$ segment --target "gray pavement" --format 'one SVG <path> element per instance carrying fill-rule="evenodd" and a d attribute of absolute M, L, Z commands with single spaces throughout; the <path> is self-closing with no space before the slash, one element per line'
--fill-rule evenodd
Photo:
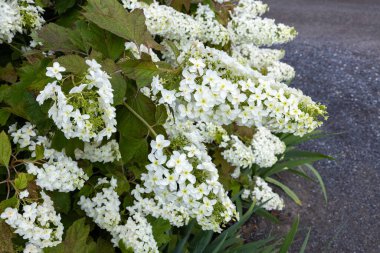
<path fill-rule="evenodd" d="M 298 252 L 302 237 L 306 232 L 308 227 L 312 227 L 310 241 L 306 252 L 316 253 L 325 252 L 348 253 L 380 253 L 380 191 L 379 187 L 380 177 L 380 0 L 268 0 L 270 11 L 267 16 L 275 18 L 279 22 L 295 26 L 299 33 L 298 38 L 284 47 L 288 53 L 284 61 L 295 67 L 297 74 L 292 86 L 300 88 L 314 99 L 327 105 L 330 117 L 323 129 L 332 133 L 341 133 L 330 138 L 314 141 L 304 146 L 305 149 L 319 151 L 335 157 L 337 161 L 325 161 L 315 164 L 326 184 L 329 200 L 326 206 L 318 186 L 297 178 L 285 176 L 282 180 L 288 183 L 301 197 L 303 201 L 302 207 L 298 207 L 287 200 L 287 210 L 280 216 L 284 223 L 279 226 L 265 224 L 264 229 L 277 233 L 286 230 L 290 225 L 292 218 L 299 213 L 301 218 L 301 232 L 291 252 Z"/>

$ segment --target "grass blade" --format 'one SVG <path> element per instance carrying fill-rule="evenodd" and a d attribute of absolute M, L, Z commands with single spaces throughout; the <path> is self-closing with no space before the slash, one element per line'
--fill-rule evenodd
<path fill-rule="evenodd" d="M 266 177 L 265 180 L 266 181 L 275 185 L 281 188 L 296 204 L 301 205 L 302 205 L 302 203 L 300 199 L 298 197 L 290 188 L 278 181 L 272 178 L 268 177 Z"/>
<path fill-rule="evenodd" d="M 299 253 L 304 253 L 306 249 L 306 247 L 308 243 L 309 238 L 311 230 L 311 228 L 309 228 L 309 230 L 304 240 L 300 250 Z"/>
<path fill-rule="evenodd" d="M 297 232 L 298 227 L 299 223 L 299 216 L 297 216 L 297 217 L 293 223 L 291 228 L 289 232 L 285 238 L 283 243 L 280 249 L 279 253 L 287 253 L 294 239 Z"/>
<path fill-rule="evenodd" d="M 327 192 L 325 186 L 325 185 L 322 178 L 317 170 L 310 164 L 305 164 L 305 165 L 314 175 L 317 179 L 319 183 L 323 193 L 325 199 L 326 205 L 328 200 L 327 196 Z"/>

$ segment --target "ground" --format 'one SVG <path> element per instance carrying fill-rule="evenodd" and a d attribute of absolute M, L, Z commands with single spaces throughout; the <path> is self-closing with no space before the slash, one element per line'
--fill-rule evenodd
<path fill-rule="evenodd" d="M 326 206 L 318 186 L 299 178 L 285 176 L 281 179 L 292 187 L 304 201 L 300 208 L 287 199 L 287 207 L 281 215 L 282 225 L 274 225 L 260 220 L 255 236 L 270 232 L 275 233 L 283 232 L 290 227 L 291 221 L 298 213 L 301 218 L 300 233 L 291 252 L 297 252 L 309 227 L 313 228 L 306 252 L 317 253 L 325 252 L 342 253 L 380 253 L 380 193 L 379 189 L 380 173 L 380 26 L 380 0 L 268 0 L 270 11 L 267 16 L 289 25 L 295 26 L 299 34 L 297 39 L 285 46 L 287 54 L 285 61 L 296 69 L 297 75 L 291 86 L 300 88 L 314 99 L 327 105 L 330 117 L 323 129 L 330 133 L 339 133 L 329 138 L 308 143 L 304 148 L 310 150 L 318 151 L 335 157 L 336 161 L 325 161 L 315 164 L 325 181 L 328 193 L 328 202 Z"/>

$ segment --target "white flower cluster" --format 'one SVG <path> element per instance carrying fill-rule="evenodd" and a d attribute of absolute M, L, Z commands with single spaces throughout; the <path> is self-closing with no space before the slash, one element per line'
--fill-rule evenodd
<path fill-rule="evenodd" d="M 95 223 L 101 228 L 111 232 L 114 228 L 114 227 L 118 225 L 121 219 L 119 212 L 120 212 L 120 202 L 117 194 L 115 190 L 117 186 L 117 180 L 113 178 L 110 181 L 105 178 L 100 178 L 95 188 L 102 187 L 100 192 L 99 192 L 92 198 L 87 198 L 82 195 L 78 203 L 82 210 L 84 210 L 87 216 L 93 218 Z"/>
<path fill-rule="evenodd" d="M 85 159 L 90 161 L 93 162 L 98 162 L 107 163 L 111 162 L 118 161 L 121 159 L 121 153 L 120 155 L 119 145 L 116 140 L 112 140 L 105 143 L 107 144 L 101 145 L 101 143 L 84 143 L 84 150 L 76 149 L 75 152 L 75 156 L 77 160 L 81 159 Z"/>
<path fill-rule="evenodd" d="M 125 45 L 125 49 L 126 51 L 130 51 L 135 58 L 137 59 L 141 59 L 141 54 L 144 53 L 150 55 L 153 62 L 157 62 L 161 60 L 159 58 L 156 54 L 151 48 L 147 48 L 145 45 L 141 44 L 139 48 L 134 42 L 126 42 Z"/>
<path fill-rule="evenodd" d="M 276 163 L 278 159 L 277 159 L 276 155 L 279 155 L 285 152 L 286 147 L 284 143 L 276 136 L 272 134 L 269 130 L 263 127 L 258 127 L 251 141 L 251 147 L 254 153 L 255 159 L 255 163 L 261 167 L 270 167 Z"/>
<path fill-rule="evenodd" d="M 114 227 L 111 233 L 113 237 L 112 241 L 116 247 L 121 240 L 127 249 L 132 249 L 134 253 L 158 253 L 159 251 L 157 247 L 157 244 L 153 236 L 152 228 L 150 224 L 145 217 L 138 213 L 135 213 L 128 217 L 126 224 Z"/>
<path fill-rule="evenodd" d="M 132 192 L 136 200 L 133 206 L 127 209 L 132 213 L 137 212 L 167 219 L 170 223 L 176 226 L 182 226 L 188 223 L 191 218 L 195 218 L 203 230 L 212 230 L 217 232 L 221 231 L 221 226 L 237 216 L 236 210 L 234 205 L 218 180 L 218 171 L 204 147 L 202 148 L 200 144 L 195 141 L 197 138 L 188 140 L 185 136 L 177 136 L 172 138 L 172 142 L 166 140 L 160 135 L 150 143 L 152 150 L 148 157 L 152 164 L 146 166 L 148 171 L 141 176 L 143 184 L 136 187 Z M 168 149 L 169 145 L 176 148 L 171 154 Z M 187 137 L 194 136 L 197 132 L 193 132 Z M 178 127 L 178 125 L 173 125 L 173 127 Z M 177 132 L 185 133 L 181 131 Z"/>
<path fill-rule="evenodd" d="M 194 39 L 215 44 L 225 44 L 229 39 L 228 30 L 215 20 L 215 15 L 209 7 L 205 5 L 199 5 L 195 17 L 180 12 L 171 7 L 164 5 L 160 5 L 155 1 L 149 5 L 145 3 L 134 0 L 122 0 L 125 8 L 132 9 L 138 8 L 143 9 L 146 19 L 146 24 L 148 29 L 151 34 L 160 36 L 166 39 L 183 43 Z"/>
<path fill-rule="evenodd" d="M 23 33 L 27 34 L 34 30 L 40 29 L 42 25 L 45 21 L 41 15 L 43 14 L 44 10 L 38 6 L 36 6 L 33 0 L 0 0 L 0 44 L 4 42 L 11 43 L 16 33 Z"/>
<path fill-rule="evenodd" d="M 230 164 L 236 168 L 233 178 L 237 178 L 240 174 L 238 169 L 243 168 L 248 168 L 252 166 L 256 162 L 256 158 L 252 148 L 241 141 L 238 136 L 232 135 L 231 136 L 225 135 L 223 139 L 222 145 L 227 148 L 221 153 L 224 159 Z"/>
<path fill-rule="evenodd" d="M 233 16 L 239 16 L 243 18 L 251 19 L 262 15 L 269 10 L 269 6 L 261 1 L 251 0 L 240 0 L 233 10 Z"/>
<path fill-rule="evenodd" d="M 28 241 L 25 252 L 39 252 L 40 249 L 47 247 L 52 247 L 58 245 L 62 240 L 63 230 L 64 228 L 62 224 L 60 215 L 55 212 L 52 200 L 43 192 L 40 193 L 43 200 L 43 204 L 38 204 L 35 202 L 29 205 L 23 205 L 23 214 L 20 214 L 16 208 L 6 208 L 0 217 L 0 218 L 5 220 L 6 223 L 15 229 L 15 233 L 19 234 L 24 239 Z"/>
<path fill-rule="evenodd" d="M 246 63 L 253 68 L 257 69 L 261 69 L 271 65 L 275 62 L 283 58 L 285 54 L 285 51 L 276 49 L 260 48 L 255 45 L 251 43 L 249 44 L 233 45 L 231 48 L 232 56 L 237 59 L 244 64 Z"/>
<path fill-rule="evenodd" d="M 240 140 L 238 136 L 234 135 L 229 135 L 226 130 L 219 126 L 209 123 L 198 123 L 197 125 L 204 140 L 206 143 L 216 142 L 220 148 L 224 149 L 221 154 L 226 161 L 237 168 L 234 178 L 237 178 L 240 174 L 240 168 L 245 168 L 250 167 L 254 164 L 256 164 L 260 167 L 269 167 L 273 165 L 277 162 L 277 155 L 282 154 L 285 150 L 286 146 L 278 137 L 274 135 L 267 129 L 263 127 L 255 128 L 255 132 L 249 144 L 247 144 Z"/>
<path fill-rule="evenodd" d="M 257 46 L 270 46 L 274 44 L 284 43 L 294 39 L 297 33 L 293 27 L 290 27 L 283 24 L 276 24 L 274 19 L 271 19 L 258 17 L 268 10 L 267 5 L 266 5 L 259 1 L 245 0 L 240 0 L 236 8 L 230 13 L 231 19 L 227 26 L 230 36 L 231 42 L 236 45 L 245 43 L 249 44 L 252 43 Z"/>
<path fill-rule="evenodd" d="M 18 129 L 16 124 L 12 125 L 9 130 L 15 144 L 18 144 L 22 148 L 26 148 L 32 152 L 31 156 L 36 158 L 36 146 L 42 146 L 44 149 L 43 158 L 44 162 L 43 164 L 37 163 L 35 164 L 31 162 L 26 163 L 27 172 L 37 176 L 36 183 L 42 188 L 48 190 L 57 190 L 61 192 L 68 192 L 82 188 L 85 182 L 88 178 L 87 174 L 78 166 L 77 162 L 74 161 L 63 152 L 60 152 L 54 149 L 50 148 L 50 143 L 46 136 L 38 136 L 34 126 L 27 122 L 22 128 Z"/>
<path fill-rule="evenodd" d="M 199 23 L 201 34 L 201 36 L 196 37 L 196 39 L 216 45 L 222 45 L 226 44 L 229 40 L 229 35 L 227 29 L 218 22 L 215 18 L 215 12 L 210 9 L 209 5 L 205 5 L 199 4 L 196 13 L 195 20 Z"/>
<path fill-rule="evenodd" d="M 299 136 L 312 131 L 323 123 L 319 119 L 325 115 L 325 107 L 312 101 L 310 97 L 303 95 L 302 91 L 292 88 L 268 78 L 249 67 L 241 64 L 235 59 L 229 56 L 225 52 L 204 46 L 201 42 L 193 42 L 186 51 L 182 53 L 178 59 L 181 64 L 185 65 L 178 90 L 169 90 L 164 88 L 166 80 L 154 78 L 151 86 L 151 98 L 161 104 L 165 104 L 173 108 L 175 119 L 209 122 L 219 125 L 228 125 L 234 122 L 241 126 L 256 127 L 264 126 L 274 132 L 293 133 Z"/>
<path fill-rule="evenodd" d="M 285 54 L 284 50 L 261 48 L 258 47 L 253 44 L 240 44 L 242 45 L 232 46 L 232 56 L 241 62 L 241 63 L 246 64 L 255 69 L 259 71 L 264 75 L 278 82 L 289 82 L 293 79 L 295 75 L 295 70 L 289 65 L 278 61 L 283 58 Z"/>
<path fill-rule="evenodd" d="M 22 33 L 21 18 L 19 7 L 17 1 L 14 1 L 0 0 L 0 44 L 4 42 L 11 43 L 16 33 Z"/>
<path fill-rule="evenodd" d="M 106 178 L 99 178 L 95 189 L 101 187 L 101 191 L 96 193 L 96 195 L 92 198 L 81 197 L 78 203 L 82 210 L 84 210 L 87 216 L 93 218 L 95 223 L 101 228 L 107 230 L 113 237 L 112 241 L 117 248 L 121 239 L 127 249 L 131 249 L 136 253 L 144 253 L 149 252 L 154 253 L 158 252 L 157 245 L 152 233 L 152 227 L 145 218 L 138 213 L 133 213 L 127 220 L 126 224 L 120 225 L 121 220 L 120 211 L 120 203 L 119 198 L 115 190 L 117 186 L 117 181 L 113 177 L 110 181 Z"/>
<path fill-rule="evenodd" d="M 47 99 L 51 99 L 55 102 L 49 110 L 49 117 L 51 117 L 59 129 L 61 129 L 68 139 L 77 137 L 86 142 L 94 141 L 99 142 L 106 136 L 108 140 L 116 130 L 116 118 L 115 108 L 112 106 L 113 102 L 113 90 L 107 73 L 101 70 L 101 66 L 94 60 L 85 60 L 89 68 L 86 75 L 79 86 L 73 87 L 67 95 L 62 91 L 61 86 L 57 84 L 57 81 L 62 80 L 61 72 L 66 70 L 57 63 L 54 63 L 53 67 L 47 69 L 47 76 L 55 77 L 57 80 L 47 85 L 40 93 L 37 98 L 38 104 L 43 104 Z"/>
<path fill-rule="evenodd" d="M 276 193 L 274 193 L 270 186 L 261 178 L 259 177 L 255 177 L 254 180 L 254 188 L 253 190 L 245 189 L 242 194 L 242 198 L 245 199 L 251 199 L 255 201 L 265 209 L 269 211 L 274 210 L 282 210 L 284 207 L 284 202 L 282 198 Z"/>

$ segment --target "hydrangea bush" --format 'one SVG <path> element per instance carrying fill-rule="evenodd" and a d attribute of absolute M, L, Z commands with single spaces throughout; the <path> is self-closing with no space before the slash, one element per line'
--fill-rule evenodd
<path fill-rule="evenodd" d="M 277 174 L 292 173 L 319 182 L 326 198 L 323 180 L 311 164 L 318 160 L 331 158 L 322 154 L 300 150 L 295 145 L 323 135 L 318 129 L 327 118 L 326 107 L 289 85 L 296 73 L 292 67 L 281 61 L 285 51 L 268 47 L 291 41 L 297 34 L 295 29 L 262 16 L 269 8 L 264 2 L 251 0 L 229 1 L 220 0 L 206 1 L 175 0 L 171 1 L 103 0 L 0 0 L 0 252 L 136 252 L 287 252 L 297 230 L 298 218 L 287 235 L 251 242 L 246 242 L 239 232 L 242 225 L 253 215 L 276 220 L 276 214 L 286 207 L 286 195 L 298 204 L 302 201 L 289 187 L 280 182 Z"/>

